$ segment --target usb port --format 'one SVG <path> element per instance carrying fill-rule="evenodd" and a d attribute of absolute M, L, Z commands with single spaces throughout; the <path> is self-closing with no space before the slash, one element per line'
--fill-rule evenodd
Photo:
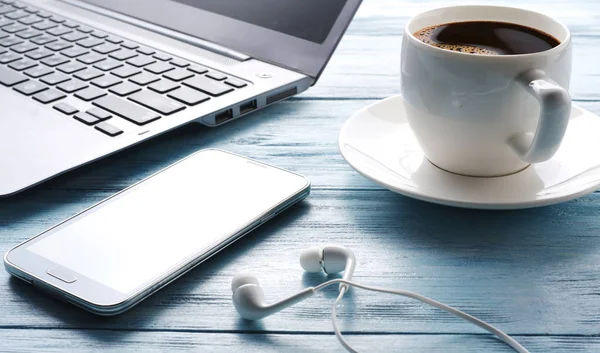
<path fill-rule="evenodd" d="M 254 110 L 257 108 L 257 101 L 255 100 L 253 100 L 240 105 L 240 115 L 245 114 Z"/>
<path fill-rule="evenodd" d="M 228 109 L 228 110 L 222 112 L 215 115 L 215 124 L 219 124 L 231 119 L 233 116 L 232 109 Z"/>

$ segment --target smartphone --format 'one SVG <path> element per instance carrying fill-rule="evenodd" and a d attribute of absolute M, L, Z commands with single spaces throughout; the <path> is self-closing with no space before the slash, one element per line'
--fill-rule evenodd
<path fill-rule="evenodd" d="M 241 237 L 287 208 L 308 196 L 311 183 L 303 176 L 231 153 L 211 149 L 200 151 L 170 166 L 51 228 L 10 250 L 4 257 L 4 264 L 10 274 L 32 284 L 41 291 L 96 314 L 103 315 L 116 315 L 129 309 Z"/>

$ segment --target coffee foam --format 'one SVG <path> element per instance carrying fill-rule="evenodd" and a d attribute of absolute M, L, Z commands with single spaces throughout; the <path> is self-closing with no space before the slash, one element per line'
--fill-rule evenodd
<path fill-rule="evenodd" d="M 492 50 L 475 46 L 464 44 L 466 45 L 449 44 L 439 43 L 432 40 L 434 32 L 440 25 L 435 25 L 437 26 L 428 27 L 418 31 L 413 34 L 416 38 L 425 43 L 442 49 L 465 53 L 484 55 L 501 55 L 496 51 Z"/>

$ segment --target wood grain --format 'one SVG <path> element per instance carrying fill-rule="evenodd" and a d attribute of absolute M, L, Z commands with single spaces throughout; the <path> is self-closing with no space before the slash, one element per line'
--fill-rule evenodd
<path fill-rule="evenodd" d="M 81 353 L 103 351 L 127 353 L 142 351 L 146 353 L 161 352 L 226 352 L 239 351 L 241 346 L 247 353 L 262 352 L 344 352 L 333 335 L 315 335 L 302 333 L 297 335 L 250 333 L 213 333 L 188 331 L 184 332 L 130 331 L 92 330 L 54 330 L 46 331 L 19 329 L 0 331 L 0 338 L 6 353 L 62 352 L 66 350 Z M 420 351 L 434 353 L 483 352 L 494 353 L 507 353 L 512 351 L 502 343 L 485 335 L 386 335 L 374 336 L 367 335 L 347 335 L 348 340 L 360 351 L 404 351 L 409 352 Z M 567 336 L 533 337 L 526 336 L 517 338 L 534 352 L 552 352 L 556 353 L 579 352 L 594 352 L 600 350 L 600 339 L 596 337 L 577 337 Z"/>
<path fill-rule="evenodd" d="M 428 1 L 366 0 L 319 83 L 305 94 L 215 130 L 193 124 L 0 201 L 0 253 L 64 219 L 201 148 L 220 148 L 272 163 L 308 176 L 314 184 L 310 198 L 278 217 L 130 311 L 118 317 L 100 318 L 40 295 L 33 288 L 0 271 L 0 352 L 117 351 L 123 352 L 204 351 L 314 351 L 319 352 L 342 351 L 332 333 L 328 314 L 335 295 L 334 287 L 286 311 L 254 324 L 240 319 L 231 305 L 230 280 L 241 268 L 256 271 L 269 301 L 279 299 L 305 286 L 319 284 L 325 277 L 304 275 L 296 260 L 301 249 L 313 244 L 338 243 L 352 248 L 359 259 L 355 279 L 361 282 L 414 290 L 472 313 L 517 336 L 532 352 L 598 352 L 600 348 L 600 277 L 597 272 L 600 258 L 599 192 L 559 205 L 524 211 L 478 211 L 449 208 L 412 200 L 388 191 L 358 175 L 343 160 L 337 149 L 337 136 L 343 123 L 356 110 L 399 91 L 399 56 L 402 28 L 409 17 L 427 8 L 454 5 L 456 1 Z M 462 352 L 466 351 L 507 352 L 511 350 L 476 328 L 440 311 L 402 298 L 353 290 L 340 310 L 341 325 L 360 351 Z M 600 52 L 600 2 L 591 0 L 510 2 L 497 0 L 488 4 L 513 4 L 546 13 L 568 24 L 574 36 L 574 65 L 571 92 L 577 104 L 600 115 L 600 69 L 596 62 Z"/>

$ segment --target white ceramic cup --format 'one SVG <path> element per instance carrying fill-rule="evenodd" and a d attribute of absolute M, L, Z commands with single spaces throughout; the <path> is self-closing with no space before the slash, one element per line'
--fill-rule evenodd
<path fill-rule="evenodd" d="M 571 108 L 571 100 L 567 90 L 570 82 L 572 49 L 570 32 L 567 27 L 545 15 L 522 9 L 492 6 L 456 6 L 427 11 L 411 19 L 405 27 L 401 55 L 402 92 L 407 119 L 428 159 L 435 165 L 447 171 L 470 176 L 500 176 L 514 173 L 524 169 L 531 163 L 546 161 L 552 157 L 559 147 L 567 127 Z M 542 52 L 514 55 L 477 55 L 442 49 L 423 43 L 412 34 L 429 26 L 463 21 L 495 21 L 515 23 L 543 31 L 559 40 L 558 46 Z"/>

